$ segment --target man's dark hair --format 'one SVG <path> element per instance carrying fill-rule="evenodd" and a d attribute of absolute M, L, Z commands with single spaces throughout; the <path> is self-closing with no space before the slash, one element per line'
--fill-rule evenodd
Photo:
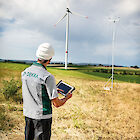
<path fill-rule="evenodd" d="M 38 59 L 38 61 L 40 61 L 41 63 L 45 63 L 50 60 L 42 60 Z"/>

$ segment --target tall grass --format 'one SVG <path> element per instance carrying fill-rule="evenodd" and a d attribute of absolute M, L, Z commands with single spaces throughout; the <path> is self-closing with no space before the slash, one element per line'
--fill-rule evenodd
<path fill-rule="evenodd" d="M 8 115 L 10 115 L 7 111 L 6 107 L 4 105 L 0 105 L 0 131 L 4 131 L 5 129 L 5 131 L 10 130 L 12 129 L 14 125 L 10 116 Z"/>
<path fill-rule="evenodd" d="M 17 92 L 21 87 L 21 82 L 18 81 L 13 79 L 12 77 L 9 81 L 5 80 L 3 80 L 3 88 L 1 90 L 2 95 L 3 94 L 6 99 L 7 100 L 11 99 L 9 98 L 15 99 L 17 95 L 18 96 L 19 96 Z"/>
<path fill-rule="evenodd" d="M 139 111 L 140 107 L 139 105 L 140 99 L 138 96 L 140 89 L 138 85 L 133 84 L 119 83 L 115 84 L 113 91 L 104 91 L 103 88 L 104 82 L 95 81 L 89 80 L 85 80 L 70 78 L 65 78 L 65 82 L 66 81 L 70 82 L 70 84 L 75 86 L 76 90 L 73 94 L 72 99 L 67 102 L 65 106 L 56 110 L 54 107 L 53 122 L 53 131 L 52 139 L 60 139 L 64 140 L 65 139 L 84 140 L 86 139 L 93 140 L 103 139 L 104 140 L 117 139 L 121 139 L 125 140 L 129 139 L 136 140 L 140 139 L 139 134 Z"/>
<path fill-rule="evenodd" d="M 76 87 L 76 89 L 73 93 L 73 97 L 63 106 L 59 108 L 53 107 L 53 112 L 52 135 L 52 140 L 67 140 L 65 139 L 74 140 L 100 140 L 98 139 L 107 140 L 136 140 L 140 139 L 139 130 L 140 123 L 139 120 L 140 116 L 139 112 L 140 108 L 139 104 L 140 100 L 140 95 L 139 97 L 140 89 L 139 84 L 131 83 L 121 83 L 117 81 L 114 83 L 114 87 L 113 91 L 104 91 L 103 87 L 106 82 L 107 78 L 102 76 L 85 73 L 79 71 L 69 70 L 68 71 L 48 67 L 48 71 L 51 72 L 55 77 L 57 83 L 60 79 Z M 3 131 L 0 131 L 0 139 L 5 140 L 5 139 L 18 140 L 24 140 L 24 118 L 22 112 L 22 105 L 18 102 L 13 101 L 15 100 L 4 100 L 2 96 L 0 96 L 0 121 L 4 123 L 1 124 Z M 20 81 L 21 72 L 29 65 L 10 64 L 5 66 L 3 63 L 3 67 L 1 67 L 0 75 L 2 75 L 0 82 L 0 87 L 3 88 L 3 80 L 11 81 L 11 77 L 13 76 L 15 81 Z M 5 74 L 5 71 L 12 72 L 8 75 Z M 21 88 L 16 94 L 21 94 Z M 9 125 L 3 126 L 9 121 Z M 12 128 L 9 132 L 8 128 Z M 59 97 L 63 97 L 60 94 Z"/>

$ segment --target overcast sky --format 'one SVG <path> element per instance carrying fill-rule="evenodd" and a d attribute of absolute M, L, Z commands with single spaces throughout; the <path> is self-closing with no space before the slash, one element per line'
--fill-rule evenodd
<path fill-rule="evenodd" d="M 112 38 L 112 32 L 114 23 L 109 21 L 108 22 L 108 18 L 115 18 L 120 17 L 120 21 L 116 23 L 116 33 L 114 55 L 114 63 L 117 65 L 124 65 L 128 66 L 133 65 L 140 65 L 140 0 L 69 0 L 70 11 L 79 12 L 77 13 L 88 16 L 88 19 L 84 18 L 74 15 L 70 15 L 70 22 L 69 45 L 69 62 L 76 63 L 82 62 L 85 63 L 92 63 L 111 64 Z M 64 61 L 65 57 L 65 34 L 66 18 L 55 27 L 54 28 L 54 24 L 65 14 L 67 5 L 67 0 L 0 0 L 0 58 L 4 59 L 33 60 L 37 59 L 35 55 L 36 49 L 41 43 L 48 42 L 54 47 L 55 51 L 55 55 L 52 61 Z"/>

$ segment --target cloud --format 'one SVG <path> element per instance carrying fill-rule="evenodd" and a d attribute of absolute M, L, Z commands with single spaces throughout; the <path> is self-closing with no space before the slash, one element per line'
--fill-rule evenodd
<path fill-rule="evenodd" d="M 140 34 L 140 26 L 139 21 L 140 17 L 139 0 L 116 0 L 118 1 L 106 0 L 101 1 L 95 0 L 69 0 L 69 5 L 71 10 L 87 16 L 90 18 L 86 19 L 74 15 L 70 15 L 70 21 L 69 44 L 69 62 L 108 63 L 108 58 L 110 58 L 110 54 L 112 43 L 112 35 L 113 23 L 107 21 L 109 17 L 116 17 L 120 16 L 121 18 L 117 25 L 116 36 L 116 41 L 118 49 L 116 52 L 116 64 L 129 65 L 140 65 L 138 58 L 138 54 L 140 46 L 140 42 L 139 38 Z M 20 59 L 35 59 L 34 53 L 36 49 L 39 44 L 47 41 L 51 43 L 55 47 L 56 54 L 53 60 L 58 61 L 64 61 L 65 43 L 65 36 L 66 18 L 61 22 L 54 28 L 54 24 L 65 14 L 67 4 L 66 0 L 40 0 L 28 0 L 28 2 L 24 0 L 10 0 L 4 1 L 0 0 L 0 48 L 2 48 L 0 55 L 1 58 Z M 7 54 L 7 49 L 9 51 Z"/>
<path fill-rule="evenodd" d="M 130 0 L 122 0 L 124 1 L 120 1 L 118 5 L 115 7 L 118 9 L 118 13 L 122 15 L 128 16 L 139 11 L 140 11 L 139 9 L 140 5 L 140 1 L 138 0 L 132 0 L 134 1 Z"/>

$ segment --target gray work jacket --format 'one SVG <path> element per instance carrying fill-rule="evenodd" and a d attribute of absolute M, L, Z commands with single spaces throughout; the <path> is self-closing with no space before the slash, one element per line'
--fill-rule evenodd
<path fill-rule="evenodd" d="M 53 75 L 47 71 L 45 67 L 41 64 L 37 63 L 34 63 L 34 64 L 24 70 L 21 75 L 22 75 L 22 87 L 23 105 L 23 114 L 27 117 L 35 119 L 48 119 L 52 117 L 52 111 L 51 100 L 59 96 L 57 92 L 55 79 Z"/>

